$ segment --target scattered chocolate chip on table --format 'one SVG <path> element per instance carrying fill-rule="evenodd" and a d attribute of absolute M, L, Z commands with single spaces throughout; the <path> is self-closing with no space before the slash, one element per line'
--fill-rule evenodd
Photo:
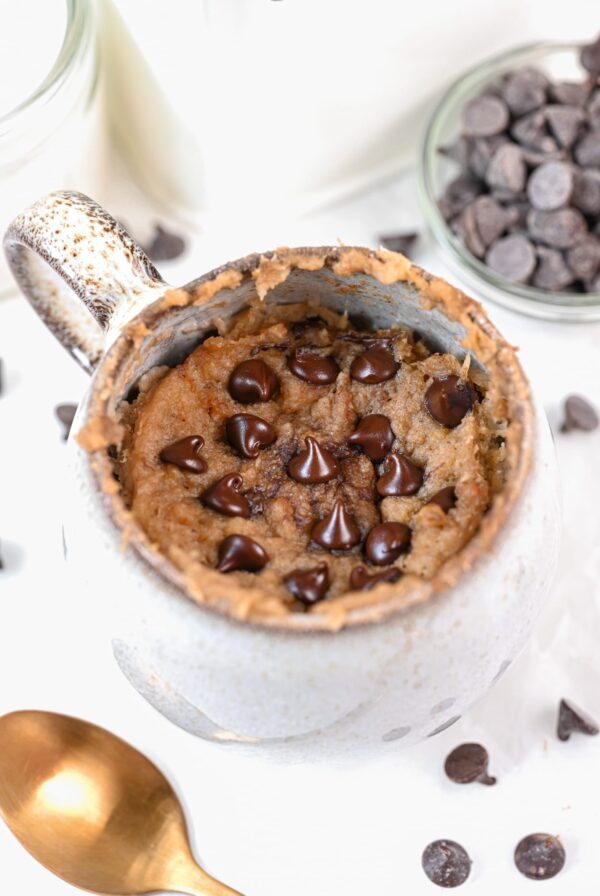
<path fill-rule="evenodd" d="M 591 403 L 586 399 L 578 395 L 569 395 L 564 402 L 564 421 L 562 425 L 561 430 L 564 434 L 573 430 L 578 430 L 590 432 L 597 429 L 600 421 L 597 412 Z"/>
<path fill-rule="evenodd" d="M 452 231 L 461 239 L 467 250 L 497 274 L 515 283 L 528 284 L 549 292 L 600 293 L 600 91 L 599 40 L 581 49 L 580 60 L 587 77 L 580 82 L 554 81 L 537 69 L 525 68 L 510 72 L 465 104 L 462 117 L 462 133 L 454 144 L 440 147 L 439 151 L 460 167 L 460 173 L 449 182 L 437 205 Z"/>
<path fill-rule="evenodd" d="M 569 740 L 572 733 L 577 732 L 592 736 L 598 735 L 599 731 L 598 725 L 584 713 L 572 704 L 564 699 L 560 700 L 557 725 L 557 736 L 561 741 L 565 741 Z"/>
<path fill-rule="evenodd" d="M 157 262 L 174 260 L 179 257 L 185 252 L 186 246 L 186 242 L 183 237 L 166 229 L 157 223 L 151 242 L 144 248 L 146 253 L 153 262 Z"/>
<path fill-rule="evenodd" d="M 422 855 L 422 867 L 426 875 L 432 883 L 444 888 L 454 888 L 463 884 L 469 876 L 471 868 L 471 860 L 465 849 L 459 844 L 451 840 L 442 839 L 430 843 L 425 849 Z"/>
<path fill-rule="evenodd" d="M 448 755 L 445 761 L 445 773 L 451 781 L 462 784 L 476 782 L 490 786 L 496 784 L 496 778 L 488 774 L 489 755 L 487 751 L 482 745 L 475 743 L 466 743 L 458 746 Z"/>
<path fill-rule="evenodd" d="M 515 850 L 514 859 L 517 869 L 526 877 L 533 880 L 545 880 L 556 876 L 564 867 L 566 856 L 564 848 L 558 837 L 543 833 L 536 833 L 523 838 L 518 844 Z"/>

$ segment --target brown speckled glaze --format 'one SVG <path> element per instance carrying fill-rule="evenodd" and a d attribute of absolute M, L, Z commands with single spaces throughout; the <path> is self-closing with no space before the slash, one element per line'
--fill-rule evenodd
<path fill-rule="evenodd" d="M 12 222 L 4 240 L 4 248 L 10 267 L 21 289 L 42 319 L 62 344 L 89 373 L 97 366 L 104 349 L 104 334 L 117 311 L 124 321 L 134 309 L 133 304 L 143 297 L 158 298 L 166 286 L 153 264 L 117 221 L 92 199 L 80 193 L 63 190 L 36 203 Z"/>

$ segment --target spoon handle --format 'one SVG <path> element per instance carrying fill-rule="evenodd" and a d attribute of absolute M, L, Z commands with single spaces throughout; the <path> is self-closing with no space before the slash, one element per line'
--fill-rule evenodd
<path fill-rule="evenodd" d="M 177 881 L 177 886 L 172 889 L 176 892 L 188 894 L 188 896 L 242 896 L 244 895 L 229 887 L 212 877 L 199 866 L 193 863 Z"/>

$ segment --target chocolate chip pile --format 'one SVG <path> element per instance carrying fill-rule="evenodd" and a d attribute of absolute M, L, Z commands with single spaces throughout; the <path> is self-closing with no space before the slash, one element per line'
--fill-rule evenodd
<path fill-rule="evenodd" d="M 463 108 L 463 131 L 457 143 L 439 150 L 460 164 L 461 174 L 449 183 L 438 204 L 442 214 L 470 252 L 498 274 L 512 281 L 554 292 L 600 292 L 600 39 L 581 50 L 580 59 L 589 76 L 580 82 L 552 81 L 538 69 L 526 68 L 510 72 Z"/>
<path fill-rule="evenodd" d="M 350 591 L 366 591 L 410 573 L 427 579 L 474 534 L 494 492 L 503 486 L 503 442 L 505 406 L 452 355 L 436 354 L 402 329 L 371 333 L 349 328 L 346 319 L 332 313 L 285 320 L 306 307 L 252 311 L 238 317 L 231 332 L 205 340 L 179 368 L 163 372 L 124 409 L 127 438 L 117 470 L 135 516 L 153 541 L 181 565 L 199 562 L 242 583 L 247 592 L 255 577 L 266 600 L 276 600 L 278 611 L 296 611 Z"/>

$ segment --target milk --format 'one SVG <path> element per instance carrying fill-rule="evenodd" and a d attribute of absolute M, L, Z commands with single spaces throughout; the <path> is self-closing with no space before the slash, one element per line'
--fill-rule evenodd
<path fill-rule="evenodd" d="M 39 87 L 46 78 L 59 54 L 64 39 L 67 20 L 67 9 L 65 0 L 18 0 L 18 2 L 3 4 L 0 21 L 0 119 L 27 100 Z M 0 133 L 5 129 L 0 125 Z"/>

